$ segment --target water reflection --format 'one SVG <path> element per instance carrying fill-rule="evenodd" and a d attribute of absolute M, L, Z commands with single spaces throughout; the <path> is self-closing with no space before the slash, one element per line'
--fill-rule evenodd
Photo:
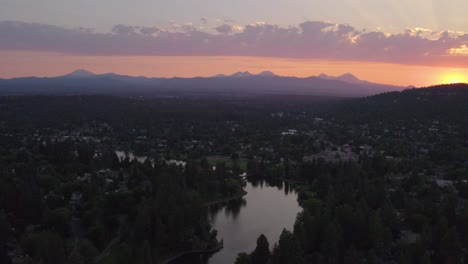
<path fill-rule="evenodd" d="M 288 182 L 284 182 L 284 194 L 287 196 L 289 194 L 290 190 L 290 184 Z"/>
<path fill-rule="evenodd" d="M 224 212 L 224 216 L 227 218 L 232 218 L 232 220 L 236 220 L 242 208 L 246 206 L 247 205 L 247 201 L 244 197 L 226 202 L 221 204 L 215 205 L 210 206 L 209 211 L 209 215 L 211 220 L 215 219 L 218 214 L 222 211 Z"/>
<path fill-rule="evenodd" d="M 210 207 L 209 216 L 213 224 L 213 228 L 218 231 L 218 239 L 222 239 L 224 243 L 224 248 L 219 252 L 211 256 L 187 256 L 172 263 L 180 264 L 191 263 L 216 264 L 220 263 L 225 264 L 234 263 L 237 254 L 241 252 L 250 252 L 255 248 L 256 240 L 260 234 L 265 234 L 271 246 L 278 241 L 280 233 L 284 228 L 292 230 L 297 213 L 301 211 L 297 201 L 297 194 L 293 188 L 287 183 L 281 181 L 273 182 L 267 182 L 260 180 L 253 180 L 248 182 L 245 188 L 247 195 L 242 198 L 220 205 Z"/>
<path fill-rule="evenodd" d="M 248 204 L 247 203 L 246 199 L 242 198 L 235 200 L 233 200 L 228 202 L 225 208 L 225 217 L 228 218 L 232 216 L 233 221 L 234 220 L 237 220 L 237 218 L 241 210 L 241 208 L 246 206 Z"/>

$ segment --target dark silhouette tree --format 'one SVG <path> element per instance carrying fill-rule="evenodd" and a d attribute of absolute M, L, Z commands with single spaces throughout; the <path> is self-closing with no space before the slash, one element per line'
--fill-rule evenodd
<path fill-rule="evenodd" d="M 257 245 L 251 256 L 252 262 L 256 264 L 266 264 L 268 261 L 270 257 L 270 250 L 268 241 L 265 235 L 261 234 L 257 240 Z"/>
<path fill-rule="evenodd" d="M 301 246 L 299 242 L 291 232 L 284 229 L 280 237 L 278 244 L 274 247 L 272 255 L 272 263 L 277 264 L 288 264 L 286 263 L 295 264 L 299 264 L 304 263 L 303 252 Z"/>
<path fill-rule="evenodd" d="M 249 254 L 245 253 L 239 253 L 235 261 L 235 264 L 253 264 L 253 263 Z"/>

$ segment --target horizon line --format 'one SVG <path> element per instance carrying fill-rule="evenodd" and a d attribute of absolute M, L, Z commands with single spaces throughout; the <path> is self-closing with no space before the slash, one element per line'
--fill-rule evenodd
<path fill-rule="evenodd" d="M 170 77 L 156 76 L 135 75 L 127 74 L 120 74 L 113 72 L 97 73 L 93 71 L 89 70 L 85 68 L 78 68 L 70 72 L 62 75 L 50 76 L 39 76 L 35 75 L 15 77 L 11 78 L 0 78 L 0 79 L 5 80 L 11 80 L 27 78 L 49 79 L 54 78 L 65 77 L 73 74 L 79 72 L 88 73 L 94 76 L 100 76 L 113 74 L 114 75 L 121 76 L 138 78 L 157 79 L 184 79 L 207 78 L 235 77 L 233 76 L 240 73 L 249 74 L 253 77 L 257 76 L 260 77 L 270 77 L 293 78 L 303 79 L 312 78 L 316 78 L 327 79 L 319 76 L 324 75 L 331 78 L 337 78 L 342 77 L 346 75 L 350 75 L 356 79 L 361 82 L 368 82 L 376 84 L 399 87 L 410 88 L 426 88 L 435 86 L 464 84 L 468 85 L 468 83 L 463 82 L 449 83 L 436 83 L 429 85 L 420 86 L 410 85 L 398 85 L 382 83 L 376 83 L 361 79 L 351 72 L 347 72 L 339 75 L 329 75 L 325 73 L 322 73 L 318 75 L 311 75 L 302 77 L 295 75 L 281 75 L 277 74 L 270 70 L 265 70 L 254 73 L 248 70 L 244 71 L 237 71 L 231 74 L 227 73 L 221 73 L 213 75 L 209 75 L 205 76 L 198 75 L 187 77 L 176 76 L 176 75 Z M 260 75 L 263 73 L 270 73 L 273 75 L 264 75 Z M 86 76 L 81 77 L 77 76 L 77 78 L 86 78 Z"/>

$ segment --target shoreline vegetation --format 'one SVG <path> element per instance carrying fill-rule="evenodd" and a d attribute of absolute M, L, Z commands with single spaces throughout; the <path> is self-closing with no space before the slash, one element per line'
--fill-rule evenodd
<path fill-rule="evenodd" d="M 213 254 L 223 249 L 223 238 L 219 241 L 208 241 L 209 246 L 205 249 L 195 249 L 176 252 L 163 258 L 156 263 L 168 264 L 180 258 L 184 257 L 188 255 L 195 254 L 206 255 Z M 241 198 L 248 194 L 244 189 L 245 185 L 245 181 L 242 188 L 234 194 L 232 195 L 210 200 L 206 202 L 202 203 L 203 207 L 210 207 L 215 206 L 222 205 L 227 203 Z M 109 244 L 96 259 L 95 263 L 99 264 L 103 264 L 106 257 L 107 257 L 111 254 L 112 248 L 118 244 L 118 242 L 114 241 L 116 238 L 109 243 Z M 125 156 L 136 160 L 140 163 L 143 163 L 142 157 L 145 161 L 148 156 L 138 156 L 132 151 L 125 151 Z M 225 164 L 229 161 L 231 161 L 230 167 L 234 166 L 230 158 L 226 158 L 219 160 L 212 159 L 209 160 L 213 163 L 213 166 L 220 163 Z M 246 167 L 246 162 L 244 161 L 244 167 Z"/>
<path fill-rule="evenodd" d="M 159 262 L 161 264 L 168 264 L 180 258 L 193 254 L 201 254 L 199 255 L 213 254 L 223 249 L 223 242 L 222 238 L 220 242 L 219 240 L 217 244 L 215 247 L 207 249 L 202 250 L 200 249 L 196 250 L 192 250 L 180 252 L 172 255 Z M 232 196 L 222 198 L 211 201 L 204 203 L 204 206 L 208 207 L 217 205 L 221 205 L 228 202 L 239 199 L 248 194 L 247 193 L 243 188 L 242 191 Z"/>
<path fill-rule="evenodd" d="M 178 259 L 188 255 L 195 254 L 202 254 L 204 255 L 209 254 L 213 254 L 223 249 L 223 241 L 221 238 L 221 241 L 217 241 L 217 243 L 214 247 L 205 249 L 197 249 L 184 251 L 173 254 L 169 256 L 158 262 L 158 263 L 163 264 L 168 264 Z M 207 202 L 203 205 L 206 207 L 214 206 L 215 205 L 220 205 L 241 198 L 248 194 L 243 188 L 241 192 L 232 196 L 222 198 Z M 96 263 L 102 263 L 102 259 L 111 253 L 108 252 L 106 255 L 96 259 Z M 104 251 L 110 251 L 111 250 L 107 247 Z M 113 242 L 113 246 L 118 243 Z"/>
<path fill-rule="evenodd" d="M 215 205 L 224 204 L 224 203 L 239 199 L 246 195 L 247 195 L 247 193 L 246 191 L 242 189 L 243 190 L 239 193 L 232 196 L 227 197 L 218 199 L 204 203 L 204 206 L 209 207 Z"/>
<path fill-rule="evenodd" d="M 216 253 L 223 249 L 223 240 L 221 239 L 217 246 L 211 249 L 201 250 L 192 250 L 188 251 L 180 252 L 169 257 L 158 263 L 161 264 L 169 264 L 174 261 L 185 256 L 193 254 L 207 255 Z M 231 201 L 236 200 L 243 197 L 248 194 L 244 189 L 239 193 L 228 197 L 217 199 L 203 204 L 207 207 L 224 204 Z M 289 184 L 300 194 L 307 195 L 307 191 L 303 189 L 308 187 L 299 183 L 295 181 L 287 179 L 282 179 L 282 181 Z M 299 204 L 301 204 L 301 199 L 298 199 Z"/>

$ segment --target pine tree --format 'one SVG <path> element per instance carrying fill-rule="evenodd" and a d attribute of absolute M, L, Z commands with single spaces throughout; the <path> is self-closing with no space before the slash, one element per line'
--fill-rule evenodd
<path fill-rule="evenodd" d="M 257 240 L 257 245 L 251 256 L 252 260 L 253 263 L 258 264 L 266 264 L 268 261 L 270 257 L 270 253 L 269 244 L 267 238 L 262 233 Z"/>

